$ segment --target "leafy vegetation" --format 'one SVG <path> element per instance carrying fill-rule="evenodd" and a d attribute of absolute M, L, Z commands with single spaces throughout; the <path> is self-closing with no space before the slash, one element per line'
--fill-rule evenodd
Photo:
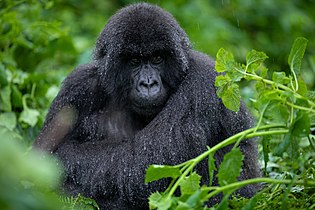
<path fill-rule="evenodd" d="M 217 54 L 217 70 L 225 74 L 217 78 L 218 93 L 228 108 L 237 111 L 242 94 L 257 119 L 257 127 L 250 129 L 230 138 L 196 158 L 176 166 L 152 166 L 148 169 L 146 182 L 171 176 L 174 180 L 167 191 L 153 194 L 150 198 L 150 204 L 152 208 L 166 209 L 167 207 L 181 209 L 201 208 L 203 201 L 223 191 L 225 196 L 221 203 L 211 209 L 286 209 L 315 209 L 314 185 L 315 167 L 315 137 L 309 131 L 314 129 L 314 109 L 315 91 L 308 91 L 315 88 L 315 67 L 314 12 L 315 6 L 312 1 L 260 0 L 254 1 L 242 0 L 228 1 L 216 0 L 212 1 L 192 0 L 187 1 L 149 0 L 160 5 L 172 13 L 187 32 L 196 48 L 211 55 Z M 29 149 L 41 126 L 48 107 L 58 90 L 62 80 L 74 66 L 88 61 L 97 36 L 110 16 L 119 8 L 135 0 L 102 1 L 94 0 L 84 2 L 55 0 L 2 0 L 0 4 L 0 135 L 1 139 L 0 154 L 0 209 L 98 209 L 97 205 L 92 201 L 81 196 L 75 198 L 60 196 L 58 191 L 61 172 L 56 161 L 49 158 L 41 159 Z M 237 147 L 238 141 L 255 136 L 260 136 L 261 157 L 265 178 L 234 183 L 240 171 L 242 156 Z M 220 186 L 200 186 L 200 176 L 193 171 L 195 165 L 203 158 L 208 158 L 210 180 L 214 179 L 214 171 L 217 169 Z M 230 200 L 226 199 L 235 189 L 253 182 L 264 182 L 266 187 L 251 200 L 235 196 Z M 217 149 L 236 142 L 236 147 L 227 155 L 219 169 L 215 168 L 213 155 Z M 305 36 L 309 42 L 300 37 L 293 46 L 288 58 L 287 54 L 294 39 L 299 36 Z M 173 195 L 178 187 L 181 193 L 180 198 Z M 253 51 L 246 54 L 251 49 L 258 49 L 267 53 Z M 227 168 L 232 170 L 230 174 L 222 173 Z M 246 64 L 240 64 L 234 60 L 239 60 Z"/>
<path fill-rule="evenodd" d="M 267 188 L 253 197 L 243 206 L 237 203 L 237 208 L 248 209 L 265 209 L 271 206 L 283 209 L 289 205 L 301 209 L 314 207 L 315 196 L 311 196 L 306 202 L 302 199 L 301 203 L 296 201 L 292 202 L 289 196 L 294 197 L 298 195 L 314 195 L 315 189 L 314 175 L 315 151 L 315 136 L 309 132 L 315 128 L 315 92 L 307 90 L 305 83 L 298 77 L 301 67 L 302 60 L 308 41 L 304 38 L 296 38 L 288 58 L 291 74 L 287 76 L 285 72 L 273 72 L 272 79 L 268 78 L 268 69 L 262 64 L 268 57 L 265 53 L 252 50 L 246 55 L 246 64 L 237 63 L 230 52 L 220 49 L 217 54 L 216 61 L 216 70 L 222 74 L 216 78 L 217 93 L 227 108 L 235 111 L 239 110 L 241 97 L 238 83 L 243 79 L 253 82 L 256 92 L 255 96 L 252 100 L 253 105 L 256 109 L 258 120 L 257 126 L 241 132 L 223 141 L 197 157 L 186 162 L 175 166 L 168 166 L 152 165 L 147 171 L 147 182 L 169 177 L 173 180 L 166 192 L 156 192 L 150 196 L 150 208 L 155 209 L 207 209 L 203 203 L 218 194 L 223 192 L 223 199 L 219 204 L 208 209 L 227 209 L 229 205 L 229 197 L 238 189 L 246 185 L 256 183 L 268 183 Z M 239 142 L 254 137 L 261 137 L 264 168 L 267 176 L 265 177 L 239 181 L 237 179 L 241 172 L 243 156 L 238 146 Z M 194 170 L 195 166 L 207 157 L 208 160 L 209 177 L 212 183 L 214 171 L 217 171 L 217 175 L 219 186 L 200 186 L 200 177 Z M 213 156 L 216 151 L 230 144 L 234 144 L 232 150 L 224 156 L 224 159 L 217 170 L 215 166 Z M 276 170 L 270 167 L 275 167 L 277 158 L 285 161 L 285 167 L 278 165 Z M 174 194 L 179 187 L 180 197 Z M 273 196 L 266 196 L 266 191 Z"/>
<path fill-rule="evenodd" d="M 67 69 L 66 63 L 75 59 L 75 50 L 70 37 L 67 32 L 61 29 L 59 22 L 48 22 L 43 20 L 42 10 L 51 8 L 51 1 L 45 1 L 40 2 L 32 1 L 5 1 L 0 3 L 0 62 L 0 132 L 7 132 L 19 137 L 24 144 L 29 145 L 33 142 L 43 121 L 47 107 L 57 92 L 61 78 L 65 75 L 65 71 L 56 71 L 56 69 Z"/>

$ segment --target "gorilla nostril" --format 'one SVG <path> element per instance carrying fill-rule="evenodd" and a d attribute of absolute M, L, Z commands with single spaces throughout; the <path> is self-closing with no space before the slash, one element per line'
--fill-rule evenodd
<path fill-rule="evenodd" d="M 158 81 L 154 79 L 153 80 L 147 79 L 149 80 L 143 80 L 139 81 L 137 91 L 143 96 L 148 97 L 152 97 L 157 95 L 160 91 L 160 85 Z"/>
<path fill-rule="evenodd" d="M 149 89 L 155 86 L 158 86 L 158 82 L 155 80 L 151 80 L 145 81 L 143 80 L 139 82 L 139 86 L 145 88 Z"/>
<path fill-rule="evenodd" d="M 149 88 L 150 86 L 147 82 L 143 81 L 140 81 L 139 84 L 140 87 Z"/>

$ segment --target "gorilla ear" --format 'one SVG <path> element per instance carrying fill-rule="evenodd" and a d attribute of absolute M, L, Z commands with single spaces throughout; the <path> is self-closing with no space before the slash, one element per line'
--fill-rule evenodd
<path fill-rule="evenodd" d="M 96 47 L 94 51 L 94 59 L 97 60 L 104 58 L 107 54 L 107 49 L 103 34 L 101 34 L 98 39 L 96 45 Z"/>

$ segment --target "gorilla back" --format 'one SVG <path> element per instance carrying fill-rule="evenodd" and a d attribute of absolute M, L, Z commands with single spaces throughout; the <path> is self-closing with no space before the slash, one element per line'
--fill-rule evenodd
<path fill-rule="evenodd" d="M 79 193 L 95 199 L 102 209 L 148 209 L 148 196 L 153 192 L 166 189 L 168 182 L 163 180 L 144 185 L 145 171 L 150 164 L 163 164 L 174 165 L 191 159 L 226 138 L 251 126 L 252 120 L 243 103 L 239 112 L 235 113 L 227 110 L 216 95 L 214 61 L 205 55 L 193 50 L 186 34 L 170 14 L 158 7 L 144 3 L 129 6 L 118 11 L 108 22 L 97 41 L 94 59 L 90 64 L 79 66 L 66 78 L 59 93 L 51 105 L 43 127 L 34 145 L 36 148 L 54 153 L 63 162 L 66 172 L 64 189 L 74 195 Z M 259 168 L 257 164 L 257 150 L 254 141 L 244 141 L 239 145 L 244 155 L 244 166 L 240 179 L 251 178 L 260 176 Z M 204 178 L 203 182 L 207 183 L 207 164 L 202 162 L 196 171 Z M 244 196 L 252 196 L 256 190 L 256 186 L 247 186 L 238 192 Z M 217 164 L 221 162 L 228 149 L 218 151 L 216 155 Z"/>

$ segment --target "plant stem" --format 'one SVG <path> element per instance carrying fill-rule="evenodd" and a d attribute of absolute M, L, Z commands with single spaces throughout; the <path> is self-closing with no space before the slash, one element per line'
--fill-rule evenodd
<path fill-rule="evenodd" d="M 288 87 L 284 85 L 277 83 L 274 82 L 270 80 L 266 79 L 263 78 L 255 74 L 253 74 L 246 72 L 241 71 L 235 68 L 234 69 L 234 70 L 245 75 L 250 77 L 254 80 L 259 81 L 261 81 L 267 84 L 274 86 L 276 86 L 284 90 L 292 92 L 296 98 L 303 99 L 307 100 L 308 104 L 313 107 L 315 107 L 315 103 L 311 101 L 297 93 L 296 92 L 295 90 Z"/>
<path fill-rule="evenodd" d="M 289 102 L 286 102 L 286 104 L 287 104 L 293 108 L 294 108 L 307 111 L 315 113 L 315 109 L 313 109 L 301 106 L 296 105 Z"/>
<path fill-rule="evenodd" d="M 208 189 L 209 190 L 214 190 L 213 192 L 209 193 L 207 197 L 208 199 L 221 192 L 224 191 L 231 189 L 238 189 L 249 184 L 262 183 L 281 184 L 295 184 L 308 185 L 315 186 L 315 182 L 310 180 L 296 180 L 298 181 L 288 180 L 274 179 L 270 178 L 262 177 L 260 178 L 256 178 L 240 181 L 223 186 L 215 188 L 215 190 L 213 187 Z"/>
<path fill-rule="evenodd" d="M 200 162 L 207 157 L 212 153 L 214 154 L 216 151 L 237 141 L 241 138 L 242 138 L 242 140 L 259 136 L 270 135 L 275 135 L 284 134 L 288 132 L 288 129 L 279 129 L 280 128 L 286 128 L 286 126 L 282 124 L 277 124 L 279 125 L 266 125 L 258 127 L 251 128 L 236 134 L 217 144 L 213 147 L 208 150 L 195 158 L 185 162 L 190 166 L 188 168 L 186 165 L 183 167 L 187 167 L 182 174 L 177 180 L 173 186 L 168 194 L 167 198 L 170 198 L 174 193 L 178 187 L 180 183 L 195 166 Z M 278 130 L 269 131 L 269 129 L 278 129 Z M 255 132 L 258 130 L 265 130 L 261 132 Z"/>

